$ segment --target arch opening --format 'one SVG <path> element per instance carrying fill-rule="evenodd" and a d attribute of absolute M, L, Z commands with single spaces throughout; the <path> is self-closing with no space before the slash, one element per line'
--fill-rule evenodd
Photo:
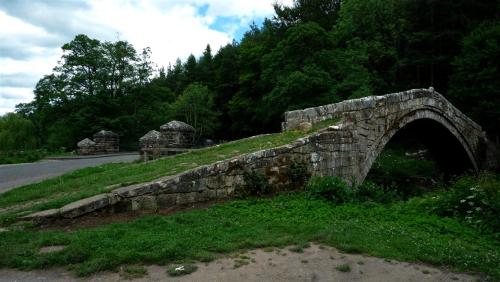
<path fill-rule="evenodd" d="M 410 142 L 410 144 L 420 144 L 426 147 L 429 152 L 430 157 L 435 161 L 440 170 L 447 177 L 463 174 L 469 170 L 473 170 L 474 166 L 467 152 L 459 140 L 443 125 L 431 119 L 419 119 L 409 123 L 402 128 L 391 138 L 390 142 L 398 143 Z"/>
<path fill-rule="evenodd" d="M 380 152 L 368 172 L 366 180 L 387 186 L 392 185 L 411 196 L 418 194 L 433 187 L 440 182 L 447 182 L 455 176 L 476 169 L 473 162 L 463 143 L 443 124 L 433 119 L 428 118 L 413 119 L 393 133 L 386 144 L 380 144 L 384 148 L 379 148 Z"/>

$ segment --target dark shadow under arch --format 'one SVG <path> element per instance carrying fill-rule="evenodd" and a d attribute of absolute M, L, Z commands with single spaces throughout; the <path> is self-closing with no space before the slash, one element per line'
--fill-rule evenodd
<path fill-rule="evenodd" d="M 459 141 L 445 126 L 434 120 L 425 118 L 415 120 L 407 124 L 394 135 L 389 142 L 397 142 L 403 140 L 401 139 L 412 140 L 421 144 L 427 148 L 432 158 L 437 164 L 439 168 L 445 175 L 448 178 L 454 175 L 462 174 L 470 170 L 474 170 L 474 166 L 464 147 Z"/>
<path fill-rule="evenodd" d="M 453 175 L 460 174 L 470 169 L 474 171 L 478 169 L 477 163 L 472 150 L 466 139 L 455 126 L 452 122 L 447 119 L 442 113 L 434 109 L 424 108 L 411 112 L 396 120 L 388 130 L 376 141 L 376 145 L 368 155 L 365 161 L 366 165 L 362 167 L 360 175 L 360 183 L 364 180 L 374 162 L 389 141 L 397 134 L 404 134 L 410 131 L 423 142 L 427 145 L 434 155 L 439 165 L 447 175 Z"/>

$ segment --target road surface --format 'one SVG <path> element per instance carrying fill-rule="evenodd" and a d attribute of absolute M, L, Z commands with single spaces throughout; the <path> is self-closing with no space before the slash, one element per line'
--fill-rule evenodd
<path fill-rule="evenodd" d="M 125 155 L 115 155 L 107 157 L 74 159 L 58 160 L 44 160 L 39 162 L 7 165 L 0 165 L 0 193 L 5 192 L 19 186 L 37 182 L 49 178 L 61 175 L 67 172 L 87 167 L 97 166 L 102 164 L 116 162 L 131 162 L 139 158 L 139 154 L 127 154 Z"/>

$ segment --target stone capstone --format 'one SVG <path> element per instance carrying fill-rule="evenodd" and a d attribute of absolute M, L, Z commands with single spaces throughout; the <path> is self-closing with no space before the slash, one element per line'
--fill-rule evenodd
<path fill-rule="evenodd" d="M 195 132 L 195 128 L 190 125 L 181 121 L 173 120 L 161 126 L 160 125 L 160 130 L 163 131 L 171 131 L 190 132 Z"/>

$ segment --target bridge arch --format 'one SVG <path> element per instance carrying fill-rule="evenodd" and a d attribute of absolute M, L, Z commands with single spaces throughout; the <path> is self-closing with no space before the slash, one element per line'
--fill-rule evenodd
<path fill-rule="evenodd" d="M 393 138 L 396 134 L 400 133 L 401 130 L 418 122 L 431 122 L 426 124 L 432 126 L 430 123 L 434 123 L 435 128 L 441 127 L 437 130 L 444 130 L 443 135 L 448 134 L 454 138 L 457 143 L 461 146 L 462 152 L 456 152 L 454 153 L 465 154 L 467 159 L 470 163 L 470 167 L 477 171 L 479 168 L 471 146 L 467 140 L 461 133 L 457 127 L 437 109 L 421 108 L 410 112 L 401 118 L 395 120 L 391 126 L 376 140 L 372 150 L 369 151 L 365 160 L 365 165 L 361 166 L 360 177 L 359 181 L 363 181 L 377 158 L 386 146 Z M 435 140 L 438 142 L 442 142 L 444 140 Z M 453 144 L 448 144 L 449 146 L 453 146 Z M 433 136 L 437 138 L 439 136 Z"/>

